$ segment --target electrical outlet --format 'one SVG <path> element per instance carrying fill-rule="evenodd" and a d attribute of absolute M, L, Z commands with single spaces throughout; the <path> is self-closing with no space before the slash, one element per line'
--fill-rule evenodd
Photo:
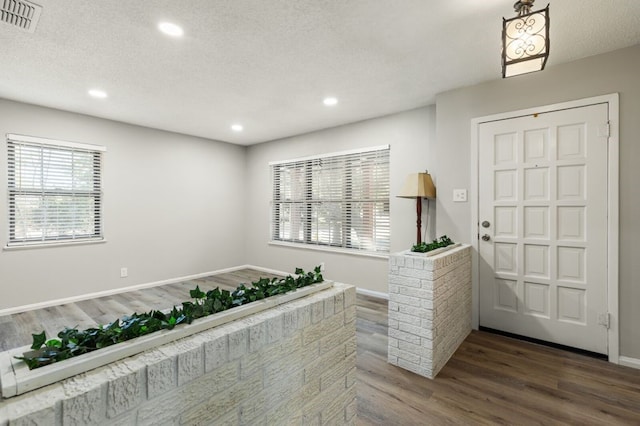
<path fill-rule="evenodd" d="M 120 277 L 122 278 L 126 278 L 128 275 L 128 268 L 124 267 L 123 266 L 120 270 Z"/>
<path fill-rule="evenodd" d="M 466 202 L 467 200 L 467 190 L 465 189 L 454 189 L 453 192 L 453 201 L 456 202 Z"/>
<path fill-rule="evenodd" d="M 325 270 L 325 263 L 323 262 L 320 263 L 320 268 L 321 272 L 324 272 Z"/>

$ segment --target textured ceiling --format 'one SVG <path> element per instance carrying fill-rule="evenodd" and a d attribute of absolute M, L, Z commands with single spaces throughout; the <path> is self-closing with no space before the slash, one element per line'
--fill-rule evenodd
<path fill-rule="evenodd" d="M 513 17 L 512 0 L 157 0 L 134 1 L 33 0 L 44 7 L 38 26 L 33 35 L 0 22 L 0 97 L 187 134 L 245 145 L 281 138 L 431 104 L 439 92 L 500 77 L 500 45 L 501 17 Z M 640 0 L 557 0 L 551 2 L 551 51 L 548 66 L 640 43 Z M 180 24 L 186 33 L 179 39 L 168 38 L 156 29 L 158 22 L 165 20 Z M 86 90 L 97 87 L 109 93 L 108 99 L 98 100 L 89 97 Z M 330 108 L 321 103 L 328 94 L 338 97 L 339 104 Z M 232 123 L 243 123 L 245 130 L 238 134 L 229 129 Z M 539 0 L 535 10 L 548 4 Z"/>

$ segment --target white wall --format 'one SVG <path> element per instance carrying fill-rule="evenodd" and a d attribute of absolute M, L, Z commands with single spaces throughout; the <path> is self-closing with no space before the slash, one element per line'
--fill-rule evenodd
<path fill-rule="evenodd" d="M 103 145 L 107 147 L 104 159 L 103 187 L 104 191 L 104 218 L 106 243 L 17 250 L 1 250 L 7 243 L 8 228 L 6 208 L 7 196 L 6 143 L 0 144 L 0 309 L 19 306 L 185 276 L 245 264 L 242 217 L 238 212 L 245 208 L 245 200 L 241 196 L 244 186 L 245 148 L 224 143 L 176 134 L 0 99 L 0 134 L 13 133 Z M 120 279 L 120 267 L 128 267 L 129 278 Z"/>
<path fill-rule="evenodd" d="M 308 269 L 325 261 L 326 278 L 355 285 L 370 290 L 387 293 L 388 262 L 386 258 L 378 258 L 330 252 L 269 245 L 270 233 L 270 197 L 272 193 L 269 162 L 306 156 L 388 144 L 391 146 L 390 165 L 391 191 L 390 209 L 391 215 L 391 252 L 409 249 L 416 241 L 416 217 L 414 200 L 394 197 L 400 190 L 407 174 L 431 169 L 435 164 L 431 149 L 435 135 L 435 109 L 431 106 L 366 121 L 252 146 L 248 148 L 247 163 L 248 204 L 245 210 L 247 228 L 246 239 L 246 259 L 249 264 L 289 271 L 297 267 Z M 430 228 L 434 230 L 435 205 L 432 201 Z M 423 211 L 423 231 L 426 221 L 426 211 Z"/>
<path fill-rule="evenodd" d="M 391 252 L 405 250 L 415 243 L 415 204 L 413 200 L 396 198 L 407 174 L 433 168 L 434 162 L 430 150 L 435 138 L 435 108 L 431 106 L 349 125 L 254 146 L 247 148 L 0 99 L 0 134 L 12 133 L 97 144 L 106 146 L 103 180 L 106 243 L 0 251 L 0 310 L 181 277 L 249 263 L 275 269 L 290 271 L 299 266 L 308 269 L 322 262 L 326 263 L 326 277 L 376 291 L 387 293 L 387 259 L 268 245 L 271 189 L 269 161 L 387 144 L 391 145 Z M 0 161 L 0 210 L 6 211 L 6 161 Z M 0 212 L 0 247 L 6 246 L 8 231 L 7 214 Z M 431 202 L 428 239 L 435 238 L 435 203 Z M 128 267 L 129 278 L 119 278 L 120 267 Z M 0 144 L 0 158 L 6 158 L 6 144 Z M 423 228 L 428 219 L 424 202 Z"/>
<path fill-rule="evenodd" d="M 476 117 L 616 92 L 620 92 L 620 351 L 623 356 L 640 358 L 640 264 L 635 247 L 640 236 L 640 169 L 637 165 L 640 153 L 640 45 L 548 68 L 543 72 L 480 84 L 439 94 L 436 105 L 246 148 L 4 100 L 0 100 L 0 134 L 15 133 L 107 145 L 104 179 L 106 244 L 8 251 L 0 249 L 0 309 L 157 281 L 249 263 L 282 270 L 326 264 L 328 278 L 387 293 L 387 259 L 367 257 L 268 245 L 271 185 L 268 165 L 270 161 L 386 144 L 391 144 L 391 252 L 407 249 L 415 242 L 415 206 L 412 200 L 395 198 L 407 174 L 429 169 L 438 188 L 437 213 L 432 205 L 429 240 L 445 233 L 457 241 L 470 242 L 471 212 L 469 203 L 452 203 L 451 193 L 454 188 L 470 188 L 470 120 Z M 0 248 L 7 244 L 6 199 L 6 143 L 0 144 Z M 129 267 L 129 278 L 118 278 L 121 266 Z"/>
<path fill-rule="evenodd" d="M 620 212 L 619 280 L 620 296 L 620 354 L 627 357 L 640 358 L 640 312 L 640 265 L 637 248 L 640 232 L 640 170 L 638 163 L 640 156 L 640 44 L 632 47 L 548 68 L 544 71 L 503 80 L 497 80 L 440 94 L 436 98 L 437 121 L 437 144 L 435 148 L 436 166 L 436 182 L 439 192 L 437 203 L 437 232 L 450 234 L 455 240 L 470 242 L 471 228 L 471 206 L 467 203 L 453 203 L 451 197 L 452 188 L 470 188 L 470 122 L 471 118 L 618 92 L 620 96 Z"/>

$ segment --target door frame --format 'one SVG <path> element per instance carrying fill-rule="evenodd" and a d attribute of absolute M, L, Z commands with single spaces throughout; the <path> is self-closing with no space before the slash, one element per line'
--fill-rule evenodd
<path fill-rule="evenodd" d="M 470 238 L 472 249 L 472 328 L 477 330 L 479 326 L 479 172 L 479 135 L 480 125 L 488 122 L 505 120 L 540 113 L 546 113 L 560 110 L 584 107 L 597 104 L 607 104 L 608 108 L 609 122 L 607 196 L 607 287 L 608 309 L 610 316 L 610 325 L 607 333 L 608 355 L 609 362 L 619 364 L 619 237 L 619 93 L 611 94 L 513 111 L 475 118 L 471 120 L 471 184 L 469 194 L 471 213 L 471 234 Z"/>

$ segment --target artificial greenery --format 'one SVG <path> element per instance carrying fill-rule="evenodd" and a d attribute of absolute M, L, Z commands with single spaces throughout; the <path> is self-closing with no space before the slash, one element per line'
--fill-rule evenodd
<path fill-rule="evenodd" d="M 189 292 L 193 301 L 182 302 L 182 307 L 175 307 L 167 313 L 155 310 L 145 313 L 132 315 L 117 319 L 111 323 L 88 329 L 66 328 L 58 333 L 58 339 L 47 340 L 45 332 L 38 334 L 32 334 L 33 338 L 32 350 L 16 358 L 24 361 L 30 370 L 90 352 L 164 329 L 172 329 L 179 324 L 190 323 L 194 320 L 235 307 L 280 294 L 323 281 L 320 265 L 311 272 L 306 273 L 301 268 L 296 268 L 295 273 L 297 277 L 288 276 L 284 278 L 262 278 L 248 286 L 241 284 L 232 292 L 216 288 L 205 293 L 197 287 Z"/>
<path fill-rule="evenodd" d="M 418 252 L 422 253 L 427 252 L 454 244 L 454 243 L 450 238 L 444 235 L 439 238 L 439 242 L 438 239 L 433 240 L 433 242 L 429 243 L 424 242 L 414 245 L 411 249 L 412 252 Z"/>

